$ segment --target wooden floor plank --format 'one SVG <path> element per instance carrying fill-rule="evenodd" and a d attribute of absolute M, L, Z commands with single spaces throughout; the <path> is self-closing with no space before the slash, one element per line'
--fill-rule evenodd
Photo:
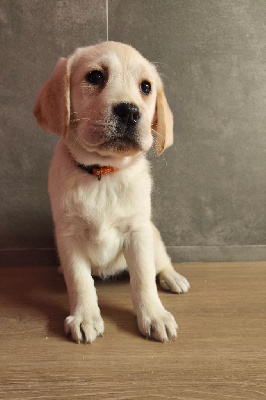
<path fill-rule="evenodd" d="M 144 339 L 139 335 L 132 309 L 128 278 L 122 278 L 108 282 L 96 281 L 99 303 L 105 323 L 105 334 L 91 345 L 75 344 L 65 337 L 63 330 L 63 320 L 68 314 L 68 301 L 64 280 L 53 267 L 0 268 L 0 399 L 146 399 L 178 399 L 182 400 L 213 399 L 247 399 L 251 400 L 264 399 L 266 395 L 266 363 L 265 359 L 266 329 L 265 315 L 266 305 L 266 263 L 236 263 L 183 264 L 175 267 L 188 278 L 191 284 L 191 291 L 185 295 L 174 295 L 158 290 L 164 306 L 174 314 L 179 326 L 179 335 L 177 341 L 162 344 Z"/>

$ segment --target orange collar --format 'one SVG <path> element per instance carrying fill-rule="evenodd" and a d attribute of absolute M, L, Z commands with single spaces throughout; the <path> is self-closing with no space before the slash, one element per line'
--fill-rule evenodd
<path fill-rule="evenodd" d="M 102 174 L 105 174 L 117 171 L 118 169 L 115 167 L 109 166 L 91 165 L 87 166 L 78 163 L 77 166 L 90 174 L 97 176 L 99 181 L 101 180 Z"/>

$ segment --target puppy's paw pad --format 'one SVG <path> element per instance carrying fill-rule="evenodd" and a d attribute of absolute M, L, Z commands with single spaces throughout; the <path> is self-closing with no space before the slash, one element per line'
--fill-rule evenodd
<path fill-rule="evenodd" d="M 174 271 L 164 271 L 160 273 L 159 278 L 160 285 L 164 290 L 179 294 L 186 293 L 190 289 L 190 285 L 187 279 L 181 275 L 177 272 L 173 270 Z"/>
<path fill-rule="evenodd" d="M 154 339 L 154 340 L 162 342 L 170 340 L 174 340 L 177 336 L 177 331 L 178 327 L 176 322 L 174 318 L 170 313 L 165 310 L 158 312 L 158 315 L 153 315 L 152 317 L 144 316 L 138 318 L 138 323 L 139 329 L 142 335 L 148 338 Z"/>
<path fill-rule="evenodd" d="M 88 343 L 92 343 L 98 336 L 102 336 L 104 331 L 104 323 L 100 315 L 93 317 L 87 318 L 83 318 L 80 316 L 68 316 L 65 320 L 65 330 L 66 334 L 70 334 L 73 340 L 78 343 L 83 342 Z"/>

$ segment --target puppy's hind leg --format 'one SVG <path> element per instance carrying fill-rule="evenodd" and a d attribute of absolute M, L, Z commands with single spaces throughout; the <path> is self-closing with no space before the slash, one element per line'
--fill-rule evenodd
<path fill-rule="evenodd" d="M 153 224 L 154 244 L 154 250 L 156 273 L 158 277 L 160 285 L 164 290 L 180 294 L 185 293 L 190 289 L 190 285 L 186 278 L 181 275 L 177 272 L 175 270 L 171 262 L 170 258 L 167 254 L 165 247 L 159 232 Z"/>

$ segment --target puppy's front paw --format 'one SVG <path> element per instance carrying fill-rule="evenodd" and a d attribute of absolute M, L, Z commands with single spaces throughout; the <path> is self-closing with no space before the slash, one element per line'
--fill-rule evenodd
<path fill-rule="evenodd" d="M 162 342 L 169 340 L 175 339 L 177 336 L 177 330 L 178 326 L 173 316 L 163 308 L 161 308 L 158 310 L 150 313 L 145 311 L 141 313 L 141 314 L 137 316 L 138 326 L 140 331 L 143 336 Z"/>
<path fill-rule="evenodd" d="M 104 323 L 100 313 L 93 315 L 77 314 L 73 316 L 68 316 L 65 320 L 65 330 L 66 334 L 70 333 L 74 341 L 78 343 L 82 342 L 89 343 L 93 342 L 98 336 L 102 336 L 104 331 Z"/>
<path fill-rule="evenodd" d="M 189 290 L 190 286 L 190 285 L 186 278 L 181 275 L 174 270 L 168 270 L 166 271 L 162 271 L 159 275 L 159 279 L 160 285 L 164 290 L 179 294 L 184 293 L 185 293 Z"/>

